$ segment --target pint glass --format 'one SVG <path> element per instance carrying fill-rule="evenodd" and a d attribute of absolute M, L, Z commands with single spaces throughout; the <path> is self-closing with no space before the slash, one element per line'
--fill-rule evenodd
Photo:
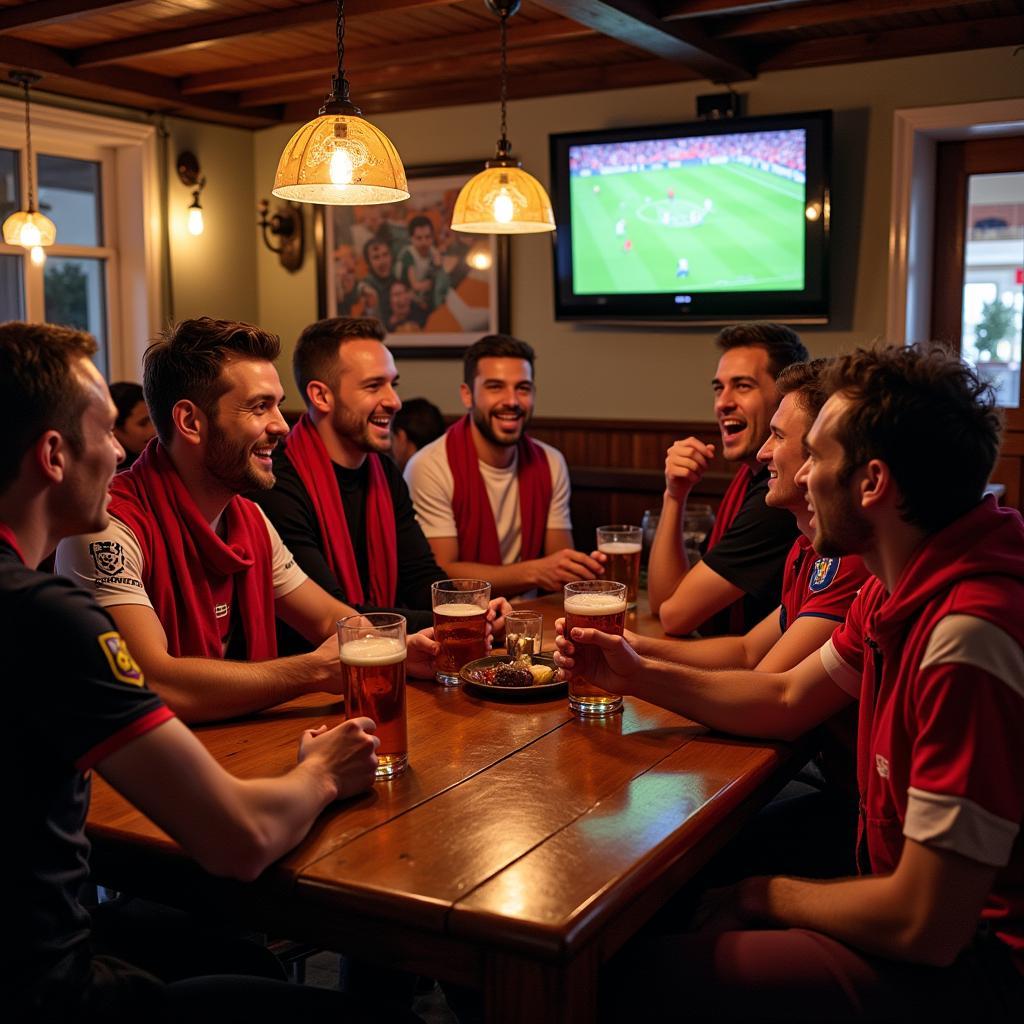
<path fill-rule="evenodd" d="M 565 584 L 564 591 L 565 635 L 571 638 L 571 629 L 578 627 L 587 627 L 622 636 L 626 609 L 626 586 L 622 583 L 605 580 L 590 580 Z M 573 657 L 574 665 L 569 678 L 569 703 L 572 711 L 581 716 L 604 716 L 620 711 L 622 707 L 622 696 L 607 692 L 594 684 L 595 670 L 603 660 L 602 652 L 591 645 L 577 645 Z"/>
<path fill-rule="evenodd" d="M 605 579 L 625 584 L 626 592 L 627 606 L 631 608 L 636 607 L 639 579 L 643 534 L 641 527 L 622 525 L 610 525 L 597 528 L 597 550 L 607 555 L 608 559 L 605 570 Z"/>
<path fill-rule="evenodd" d="M 458 686 L 459 673 L 463 666 L 487 655 L 487 614 L 490 597 L 490 584 L 485 581 L 469 579 L 456 579 L 435 582 L 432 586 L 432 601 L 435 639 L 441 647 L 437 662 L 436 680 L 445 686 Z"/>
<path fill-rule="evenodd" d="M 376 722 L 379 741 L 377 780 L 393 778 L 406 770 L 408 760 L 405 675 L 406 645 L 406 619 L 401 615 L 390 613 L 365 613 L 346 617 L 338 622 L 340 653 L 345 689 L 347 717 L 367 716 Z"/>

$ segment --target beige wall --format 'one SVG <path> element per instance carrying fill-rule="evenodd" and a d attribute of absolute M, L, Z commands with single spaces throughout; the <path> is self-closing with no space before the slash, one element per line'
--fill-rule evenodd
<path fill-rule="evenodd" d="M 257 277 L 256 200 L 253 187 L 254 133 L 248 130 L 177 119 L 167 119 L 167 216 L 171 286 L 171 318 L 180 319 L 202 315 L 259 322 L 260 312 L 256 288 Z M 181 183 L 176 170 L 177 155 L 186 150 L 193 151 L 208 182 L 201 195 L 205 226 L 203 235 L 193 237 L 186 229 L 186 212 L 192 201 L 192 190 Z"/>
<path fill-rule="evenodd" d="M 751 115 L 826 108 L 835 110 L 833 165 L 833 322 L 828 326 L 801 331 L 813 355 L 827 355 L 882 336 L 885 321 L 892 113 L 894 109 L 1012 97 L 1020 94 L 1019 63 L 1008 48 L 769 74 L 741 86 Z M 512 240 L 512 331 L 534 344 L 538 353 L 538 415 L 628 419 L 700 419 L 710 414 L 709 382 L 716 364 L 709 329 L 645 329 L 584 327 L 554 321 L 550 238 L 529 235 Z M 715 90 L 707 82 L 527 100 L 510 104 L 509 135 L 525 167 L 548 185 L 548 134 L 552 132 L 692 119 L 697 94 Z M 497 126 L 496 102 L 471 106 L 385 115 L 373 119 L 395 142 L 406 165 L 489 157 Z M 261 245 L 257 253 L 259 322 L 282 335 L 286 349 L 281 373 L 293 405 L 297 400 L 286 356 L 301 328 L 316 316 L 315 263 L 310 257 L 298 275 L 288 275 Z M 459 366 L 452 360 L 404 360 L 400 367 L 403 395 L 427 395 L 446 412 L 458 412 Z M 294 126 L 257 131 L 254 141 L 255 197 L 269 196 L 277 159 Z M 246 282 L 235 267 L 223 268 L 238 281 L 232 289 L 244 292 Z M 357 75 L 352 88 L 358 103 Z"/>

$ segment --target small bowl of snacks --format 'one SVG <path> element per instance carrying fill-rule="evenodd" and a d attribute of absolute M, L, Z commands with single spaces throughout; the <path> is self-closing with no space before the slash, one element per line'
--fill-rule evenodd
<path fill-rule="evenodd" d="M 566 682 L 555 679 L 557 671 L 552 655 L 548 653 L 526 656 L 513 660 L 507 655 L 494 655 L 471 662 L 464 666 L 460 674 L 464 684 L 479 695 L 497 699 L 516 700 L 542 700 L 551 698 L 565 692 Z"/>

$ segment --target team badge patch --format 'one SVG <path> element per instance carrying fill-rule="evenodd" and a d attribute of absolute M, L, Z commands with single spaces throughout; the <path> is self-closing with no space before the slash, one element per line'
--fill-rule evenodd
<path fill-rule="evenodd" d="M 123 548 L 120 543 L 110 541 L 90 542 L 89 549 L 90 553 L 97 570 L 105 575 L 112 576 L 118 575 L 125 569 Z"/>
<path fill-rule="evenodd" d="M 813 593 L 824 591 L 833 581 L 839 569 L 841 558 L 820 557 L 814 562 L 809 579 L 809 590 Z"/>
<path fill-rule="evenodd" d="M 144 682 L 144 675 L 131 654 L 122 636 L 116 630 L 99 634 L 97 638 L 111 668 L 113 674 L 119 681 L 136 686 L 142 686 Z"/>

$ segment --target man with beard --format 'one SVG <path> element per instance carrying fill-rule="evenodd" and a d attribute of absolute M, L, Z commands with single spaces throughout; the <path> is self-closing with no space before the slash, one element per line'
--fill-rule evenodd
<path fill-rule="evenodd" d="M 440 565 L 450 577 L 489 579 L 494 593 L 510 596 L 539 590 L 554 591 L 569 581 L 594 578 L 604 573 L 600 558 L 573 549 L 569 506 L 570 488 L 565 458 L 554 448 L 524 435 L 535 400 L 534 351 L 527 343 L 506 335 L 488 335 L 476 342 L 465 354 L 461 400 L 468 413 L 437 440 L 416 453 L 404 470 L 418 519 Z"/>
<path fill-rule="evenodd" d="M 809 457 L 803 468 L 816 550 L 829 557 L 859 552 L 873 574 L 828 643 L 793 669 L 782 673 L 707 672 L 640 659 L 623 639 L 583 628 L 560 640 L 562 667 L 572 669 L 573 644 L 592 643 L 604 654 L 596 683 L 612 692 L 636 694 L 731 734 L 793 739 L 854 700 L 859 701 L 858 772 L 861 811 L 857 856 L 861 877 L 823 882 L 786 877 L 754 877 L 709 895 L 697 917 L 698 932 L 657 940 L 637 957 L 627 998 L 632 1014 L 656 1017 L 684 994 L 694 1020 L 1016 1020 L 1024 1016 L 1024 845 L 1019 841 L 1024 812 L 1024 684 L 1024 522 L 1015 510 L 1000 508 L 983 492 L 999 452 L 1000 426 L 991 391 L 972 369 L 941 349 L 899 348 L 857 352 L 837 360 L 826 373 L 827 401 L 807 437 Z"/>
<path fill-rule="evenodd" d="M 110 526 L 100 533 L 63 540 L 58 550 L 57 571 L 85 584 L 114 619 L 152 685 L 174 711 L 186 721 L 209 721 L 250 713 L 310 692 L 341 692 L 342 682 L 337 654 L 336 620 L 355 612 L 306 576 L 260 509 L 240 493 L 274 486 L 272 454 L 288 430 L 279 408 L 283 393 L 273 361 L 279 353 L 279 339 L 252 325 L 205 317 L 181 322 L 150 346 L 144 358 L 144 392 L 158 434 L 130 470 L 117 475 L 111 486 Z M 277 658 L 275 615 L 318 647 L 313 652 L 289 658 Z M 429 676 L 437 646 L 427 634 L 409 637 L 408 672 Z"/>
<path fill-rule="evenodd" d="M 686 552 L 683 527 L 688 497 L 715 457 L 715 447 L 694 437 L 673 443 L 666 457 L 666 488 L 656 537 L 649 557 L 648 582 L 651 609 L 669 634 L 684 635 L 699 629 L 704 636 L 745 633 L 778 606 L 784 560 L 797 532 L 791 515 L 767 505 L 768 471 L 757 462 L 757 453 L 769 436 L 769 423 L 780 401 L 774 380 L 784 367 L 809 357 L 797 334 L 780 323 L 752 322 L 730 326 L 720 333 L 716 342 L 722 353 L 712 385 L 724 459 L 740 466 L 721 501 L 712 533 L 706 538 L 701 562 L 691 567 Z"/>
<path fill-rule="evenodd" d="M 431 583 L 445 578 L 415 518 L 407 486 L 391 458 L 393 420 L 402 404 L 396 391 L 398 375 L 380 320 L 340 318 L 323 319 L 307 327 L 298 339 L 293 358 L 294 379 L 306 403 L 306 414 L 274 456 L 275 487 L 253 494 L 304 571 L 327 592 L 361 610 L 396 610 L 407 617 L 412 628 L 431 625 Z"/>

